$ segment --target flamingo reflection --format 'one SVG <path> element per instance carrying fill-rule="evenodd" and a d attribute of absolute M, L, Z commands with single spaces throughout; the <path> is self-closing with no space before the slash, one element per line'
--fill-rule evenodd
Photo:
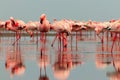
<path fill-rule="evenodd" d="M 40 68 L 40 73 L 39 80 L 49 80 L 49 79 L 46 72 L 46 68 L 49 63 L 49 58 L 47 54 L 45 52 L 44 54 L 44 49 L 41 49 L 39 57 L 37 57 L 38 64 Z"/>
<path fill-rule="evenodd" d="M 112 55 L 113 61 L 112 59 L 112 64 L 115 70 L 116 71 L 108 72 L 107 75 L 110 79 L 111 80 L 120 80 L 120 62 L 119 57 L 120 59 L 120 54 L 114 54 Z"/>
<path fill-rule="evenodd" d="M 16 75 L 22 75 L 25 71 L 25 67 L 22 56 L 20 46 L 16 45 L 14 46 L 13 47 L 13 52 L 12 49 L 10 53 L 9 50 L 6 55 L 6 60 L 5 64 L 6 70 L 8 70 L 10 72 L 11 76 Z"/>
<path fill-rule="evenodd" d="M 41 38 L 41 44 L 39 50 L 40 50 L 38 55 L 37 56 L 37 60 L 40 70 L 40 75 L 38 80 L 49 80 L 49 77 L 47 75 L 46 68 L 49 64 L 50 63 L 49 56 L 47 52 L 46 41 L 46 37 L 44 36 L 42 40 Z"/>
<path fill-rule="evenodd" d="M 96 54 L 96 67 L 99 69 L 103 69 L 110 65 L 112 62 L 111 61 L 112 55 L 110 54 Z"/>
<path fill-rule="evenodd" d="M 80 61 L 80 55 L 78 54 L 74 54 L 66 52 L 58 51 L 58 52 L 55 59 L 55 63 L 53 65 L 53 69 L 54 77 L 58 80 L 67 80 L 70 74 L 70 72 L 75 66 L 83 64 L 82 63 L 82 61 Z"/>

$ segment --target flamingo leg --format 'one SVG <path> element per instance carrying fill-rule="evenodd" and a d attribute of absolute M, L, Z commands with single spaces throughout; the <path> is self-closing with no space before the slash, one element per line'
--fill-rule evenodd
<path fill-rule="evenodd" d="M 103 43 L 103 37 L 101 38 L 102 37 L 98 34 L 97 33 L 98 38 L 102 41 L 100 42 Z"/>
<path fill-rule="evenodd" d="M 68 44 L 67 40 L 67 36 L 63 33 L 62 32 L 63 42 L 63 46 L 66 47 L 67 47 L 67 42 Z"/>
<path fill-rule="evenodd" d="M 20 33 L 18 32 L 16 32 L 16 39 L 12 45 L 16 45 L 14 44 L 20 40 Z"/>
<path fill-rule="evenodd" d="M 62 37 L 61 39 L 61 34 L 60 32 L 58 37 L 59 39 L 59 46 L 58 44 L 59 47 L 60 52 L 62 48 L 61 47 L 61 43 Z"/>
<path fill-rule="evenodd" d="M 45 60 L 44 61 L 44 65 L 45 77 L 47 75 L 46 72 Z"/>
<path fill-rule="evenodd" d="M 107 43 L 106 42 L 107 52 L 108 50 L 108 30 L 106 33 L 106 41 Z"/>
<path fill-rule="evenodd" d="M 40 40 L 42 44 L 42 48 L 44 48 L 44 40 L 45 36 L 44 38 L 44 32 L 41 32 Z"/>
<path fill-rule="evenodd" d="M 26 28 L 26 32 L 31 36 L 29 37 L 33 37 L 33 32 L 27 29 Z"/>
<path fill-rule="evenodd" d="M 46 44 L 47 36 L 46 32 L 44 32 L 44 44 Z"/>
<path fill-rule="evenodd" d="M 34 31 L 33 34 L 31 36 L 33 43 L 34 41 Z"/>
<path fill-rule="evenodd" d="M 43 32 L 43 48 L 45 49 L 46 41 L 46 34 L 47 33 Z M 45 54 L 45 50 L 44 51 Z"/>
<path fill-rule="evenodd" d="M 67 42 L 68 44 L 67 40 L 67 36 L 63 33 L 62 32 L 63 42 L 63 51 L 67 51 Z"/>
<path fill-rule="evenodd" d="M 71 52 L 72 50 L 72 44 L 73 38 L 71 34 L 71 36 Z"/>
<path fill-rule="evenodd" d="M 76 34 L 76 52 L 78 50 L 77 43 L 77 31 Z"/>
<path fill-rule="evenodd" d="M 80 40 L 82 40 L 82 30 L 80 30 Z"/>
<path fill-rule="evenodd" d="M 42 32 L 40 34 L 40 41 L 43 42 L 45 41 L 45 34 L 46 33 Z"/>
<path fill-rule="evenodd" d="M 41 31 L 40 34 L 40 40 L 42 43 L 43 38 L 42 40 L 43 36 Z"/>
<path fill-rule="evenodd" d="M 94 37 L 96 41 L 96 32 L 94 32 Z"/>
<path fill-rule="evenodd" d="M 111 52 L 112 52 L 114 44 L 117 38 L 117 33 L 115 33 L 115 35 L 113 39 L 112 47 L 111 48 Z"/>
<path fill-rule="evenodd" d="M 37 45 L 38 43 L 38 30 L 36 33 L 36 40 L 37 38 L 36 43 Z"/>
<path fill-rule="evenodd" d="M 52 42 L 51 46 L 53 47 L 53 45 L 56 39 L 58 38 L 59 34 L 56 34 L 56 35 L 53 41 Z"/>

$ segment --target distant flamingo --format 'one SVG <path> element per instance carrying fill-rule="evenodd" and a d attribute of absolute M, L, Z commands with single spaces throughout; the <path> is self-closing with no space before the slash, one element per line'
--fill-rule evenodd
<path fill-rule="evenodd" d="M 80 32 L 80 39 L 82 39 L 82 30 L 87 30 L 87 27 L 83 25 L 85 25 L 85 22 L 75 21 L 74 21 L 72 25 L 72 32 L 76 32 L 76 50 L 78 50 L 77 43 L 78 45 L 78 32 Z"/>
<path fill-rule="evenodd" d="M 95 31 L 97 35 L 101 40 L 102 44 L 104 44 L 104 34 L 106 30 L 107 32 L 106 28 L 110 25 L 109 22 L 99 22 L 96 27 L 95 30 Z M 102 33 L 102 37 L 100 37 L 100 35 L 98 34 Z M 107 33 L 107 35 L 108 35 L 108 34 Z"/>
<path fill-rule="evenodd" d="M 5 28 L 5 22 L 4 21 L 0 21 L 0 28 Z"/>
<path fill-rule="evenodd" d="M 113 20 L 111 21 L 110 22 L 110 26 L 106 29 L 110 30 L 108 31 L 112 33 L 111 34 L 113 37 L 113 41 L 111 49 L 111 53 L 112 52 L 114 44 L 117 38 L 118 35 L 119 37 L 120 31 L 120 20 Z"/>
<path fill-rule="evenodd" d="M 26 30 L 26 31 L 30 36 L 31 37 L 33 38 L 34 41 L 34 33 L 35 31 L 38 38 L 38 32 L 41 25 L 39 22 L 40 21 L 28 21 L 30 22 L 26 23 L 26 26 L 24 30 Z M 37 41 L 38 41 L 38 40 L 37 39 Z"/>
<path fill-rule="evenodd" d="M 89 20 L 91 21 L 88 21 L 88 22 L 85 26 L 89 28 L 89 29 L 93 29 L 94 30 L 96 35 L 100 38 L 102 43 L 103 43 L 104 39 L 103 40 L 104 36 L 104 32 L 105 28 L 107 28 L 109 26 L 109 22 L 103 22 L 105 23 L 93 21 Z M 101 33 L 102 33 L 102 38 L 98 35 Z"/>
<path fill-rule="evenodd" d="M 11 45 L 15 45 L 15 44 L 21 37 L 21 31 L 25 28 L 25 24 L 24 21 L 20 20 L 16 20 L 12 17 L 10 17 L 10 20 L 6 21 L 5 26 L 6 29 L 11 31 L 16 32 L 16 41 Z"/>
<path fill-rule="evenodd" d="M 52 47 L 57 37 L 60 41 L 60 47 L 61 45 L 61 39 L 63 43 L 63 47 L 68 47 L 67 46 L 68 42 L 67 41 L 67 36 L 71 35 L 72 28 L 68 22 L 65 21 L 67 20 L 62 20 L 58 21 L 54 21 L 53 25 L 52 23 L 51 25 L 52 29 L 57 32 L 56 35 L 56 36 L 53 41 L 51 45 Z M 64 49 L 65 48 L 63 48 L 63 49 Z"/>
<path fill-rule="evenodd" d="M 42 14 L 40 17 L 40 24 L 41 24 L 39 28 L 40 34 L 41 34 L 40 39 L 41 41 L 43 36 L 44 37 L 46 38 L 46 33 L 50 31 L 50 23 L 47 19 L 46 14 Z"/>

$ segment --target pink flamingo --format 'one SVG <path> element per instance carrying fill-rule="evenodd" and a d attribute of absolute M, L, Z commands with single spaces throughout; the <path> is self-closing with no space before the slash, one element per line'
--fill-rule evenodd
<path fill-rule="evenodd" d="M 11 45 L 15 45 L 15 44 L 21 37 L 21 31 L 25 28 L 25 24 L 24 21 L 20 20 L 14 20 L 14 18 L 12 17 L 10 17 L 10 20 L 6 21 L 5 26 L 6 29 L 11 31 L 16 32 L 16 41 Z"/>
<path fill-rule="evenodd" d="M 77 41 L 78 43 L 78 32 L 80 32 L 80 39 L 82 39 L 82 30 L 87 30 L 87 27 L 83 25 L 85 25 L 85 22 L 75 21 L 74 21 L 72 25 L 72 32 L 76 32 L 76 50 L 78 50 L 77 43 L 78 45 Z"/>
<path fill-rule="evenodd" d="M 109 25 L 108 30 L 113 34 L 111 35 L 115 34 L 113 38 L 113 41 L 111 51 L 112 52 L 114 44 L 116 40 L 118 35 L 120 32 L 120 20 L 113 20 L 111 21 L 110 22 L 110 27 Z"/>
<path fill-rule="evenodd" d="M 5 28 L 5 22 L 4 21 L 0 21 L 0 28 Z"/>
<path fill-rule="evenodd" d="M 90 30 L 94 30 L 95 31 L 94 36 L 96 40 L 96 31 L 95 30 L 97 22 L 94 21 L 94 22 L 91 20 L 89 20 L 89 21 L 84 24 L 84 25 L 87 29 L 87 31 Z"/>
<path fill-rule="evenodd" d="M 96 35 L 100 38 L 102 43 L 103 43 L 104 39 L 104 30 L 109 26 L 109 22 L 103 22 L 105 23 L 100 22 L 97 22 L 89 21 L 85 26 L 89 28 L 89 29 L 93 29 L 94 30 Z M 101 33 L 102 33 L 102 38 L 98 35 Z"/>
<path fill-rule="evenodd" d="M 102 22 L 104 23 L 100 22 L 99 22 L 95 28 L 95 31 L 97 35 L 101 40 L 102 44 L 104 44 L 104 32 L 108 30 L 105 29 L 109 26 L 109 22 Z M 102 33 L 102 37 L 100 37 L 100 35 L 98 34 Z"/>
<path fill-rule="evenodd" d="M 27 30 L 26 31 L 30 36 L 31 37 L 34 39 L 34 32 L 36 32 L 37 37 L 38 38 L 38 32 L 41 25 L 39 22 L 40 21 L 33 21 L 35 22 L 31 21 L 27 23 L 25 29 L 23 30 Z M 39 40 L 37 38 L 37 41 Z"/>
<path fill-rule="evenodd" d="M 71 34 L 72 28 L 69 23 L 65 20 L 60 20 L 62 21 L 55 21 L 53 22 L 55 23 L 51 24 L 51 28 L 55 31 L 57 32 L 56 35 L 56 36 L 53 41 L 51 45 L 52 47 L 54 43 L 57 38 L 59 38 L 60 42 L 60 48 L 61 46 L 61 40 L 63 40 L 63 50 L 65 46 L 66 48 L 67 46 L 67 36 Z"/>
<path fill-rule="evenodd" d="M 50 31 L 50 23 L 47 19 L 46 14 L 42 14 L 40 17 L 40 24 L 41 24 L 39 28 L 40 34 L 41 34 L 40 38 L 41 42 L 44 36 L 46 40 L 46 33 Z"/>

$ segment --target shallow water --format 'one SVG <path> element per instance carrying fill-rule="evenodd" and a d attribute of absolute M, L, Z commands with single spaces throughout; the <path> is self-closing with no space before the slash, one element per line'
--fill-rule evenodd
<path fill-rule="evenodd" d="M 119 80 L 120 78 L 119 67 L 120 69 L 120 59 L 119 61 L 120 56 L 119 51 L 120 53 L 120 49 L 118 41 L 116 41 L 113 50 L 112 54 L 111 51 L 112 39 L 111 41 L 109 37 L 108 43 L 106 37 L 104 37 L 104 43 L 102 44 L 100 39 L 99 38 L 94 36 L 94 32 L 87 32 L 89 33 L 83 32 L 82 37 L 80 36 L 77 37 L 78 41 L 77 42 L 77 49 L 76 46 L 76 36 L 73 36 L 72 47 L 71 44 L 71 39 L 72 38 L 68 37 L 68 47 L 66 51 L 65 51 L 58 49 L 58 41 L 55 42 L 54 47 L 51 47 L 52 39 L 53 41 L 54 36 L 48 36 L 47 39 L 46 43 L 44 46 L 39 40 L 37 45 L 36 43 L 36 36 L 33 42 L 30 38 L 31 37 L 26 36 L 22 37 L 18 45 L 13 46 L 11 45 L 14 40 L 15 40 L 14 37 L 1 37 L 0 40 L 0 76 L 1 80 Z M 14 66 L 17 65 L 16 67 Z"/>

